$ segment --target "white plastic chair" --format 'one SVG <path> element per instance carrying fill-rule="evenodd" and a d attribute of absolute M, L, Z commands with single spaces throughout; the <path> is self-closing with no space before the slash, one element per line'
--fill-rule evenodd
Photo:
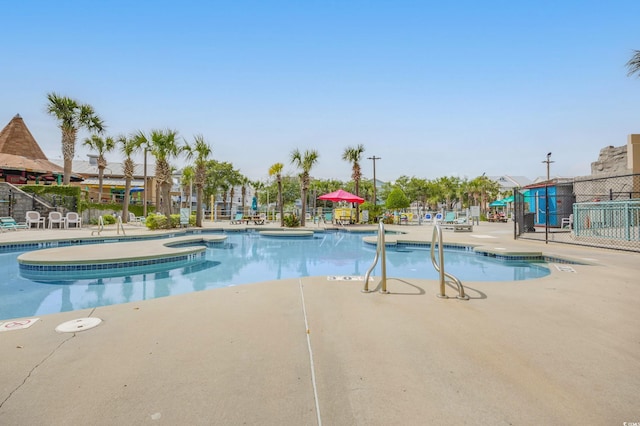
<path fill-rule="evenodd" d="M 76 228 L 80 228 L 82 220 L 79 214 L 75 212 L 67 212 L 64 224 L 66 228 L 69 228 L 71 224 L 74 224 Z"/>
<path fill-rule="evenodd" d="M 65 226 L 65 219 L 61 213 L 56 211 L 54 211 L 49 213 L 48 218 L 48 225 L 49 229 L 53 229 L 53 224 L 58 224 L 59 229 L 60 228 L 64 228 Z"/>
<path fill-rule="evenodd" d="M 40 228 L 42 226 L 43 230 L 45 227 L 45 222 L 46 218 L 40 215 L 41 214 L 37 211 L 27 211 L 26 213 L 26 217 L 25 222 L 30 229 L 32 224 L 36 224 L 36 228 Z"/>
<path fill-rule="evenodd" d="M 561 219 L 561 228 L 563 228 L 567 227 L 572 228 L 573 222 L 573 214 L 570 214 L 569 217 Z"/>

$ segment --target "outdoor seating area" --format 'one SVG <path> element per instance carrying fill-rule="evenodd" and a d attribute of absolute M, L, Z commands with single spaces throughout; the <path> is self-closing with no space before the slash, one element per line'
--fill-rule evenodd
<path fill-rule="evenodd" d="M 230 224 L 250 224 L 252 221 L 256 225 L 263 225 L 266 220 L 266 216 L 263 214 L 252 215 L 246 216 L 241 213 L 236 213 L 234 217 L 230 220 Z"/>
<path fill-rule="evenodd" d="M 3 228 L 12 229 L 14 228 L 19 229 L 69 229 L 74 228 L 78 229 L 82 227 L 82 216 L 76 212 L 67 212 L 64 216 L 61 212 L 55 211 L 50 212 L 46 217 L 42 215 L 37 211 L 27 211 L 25 214 L 25 223 L 17 223 L 14 219 L 9 217 L 0 219 L 7 224 L 2 225 Z"/>
<path fill-rule="evenodd" d="M 487 214 L 487 221 L 492 222 L 508 222 L 508 218 L 506 214 L 502 211 L 498 211 L 500 212 L 491 212 Z"/>

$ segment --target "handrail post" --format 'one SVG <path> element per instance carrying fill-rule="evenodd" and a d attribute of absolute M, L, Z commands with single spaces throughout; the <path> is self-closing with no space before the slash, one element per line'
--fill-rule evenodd
<path fill-rule="evenodd" d="M 457 298 L 463 300 L 469 300 L 469 296 L 465 295 L 464 288 L 460 280 L 456 277 L 444 271 L 444 251 L 443 246 L 442 233 L 440 225 L 436 224 L 432 235 L 431 250 L 431 258 L 434 268 L 439 272 L 440 292 L 436 297 L 443 298 L 448 298 L 445 293 L 445 277 L 451 279 L 456 285 L 459 293 Z M 439 265 L 436 261 L 435 254 L 434 254 L 436 242 L 438 243 L 438 251 Z"/>
<path fill-rule="evenodd" d="M 445 283 L 444 260 L 444 256 L 442 244 L 442 233 L 440 225 L 436 224 L 434 228 L 432 236 L 431 249 L 431 257 L 434 268 L 439 272 L 439 289 L 440 291 L 437 297 L 442 298 L 448 298 L 445 291 Z M 436 266 L 434 253 L 436 242 L 438 245 L 438 254 L 439 264 Z"/>
<path fill-rule="evenodd" d="M 366 293 L 370 292 L 368 285 L 369 278 L 371 273 L 375 267 L 380 258 L 382 258 L 381 271 L 382 276 L 381 283 L 381 293 L 389 293 L 386 289 L 386 256 L 384 230 L 384 226 L 382 218 L 379 223 L 379 227 L 378 232 L 376 246 L 376 253 L 372 264 L 367 271 L 364 278 L 365 283 L 362 292 Z"/>
<path fill-rule="evenodd" d="M 380 219 L 379 230 L 379 241 L 381 256 L 381 286 L 380 293 L 386 294 L 390 293 L 387 290 L 386 260 L 386 244 L 383 221 Z"/>

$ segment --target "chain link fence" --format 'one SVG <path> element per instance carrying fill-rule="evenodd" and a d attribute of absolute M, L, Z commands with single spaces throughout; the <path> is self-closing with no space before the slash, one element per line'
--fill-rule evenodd
<path fill-rule="evenodd" d="M 568 180 L 556 180 L 548 184 L 529 188 L 522 193 L 518 190 L 514 195 L 514 204 L 515 234 L 516 238 L 575 244 L 621 250 L 640 251 L 640 173 L 614 176 L 594 177 L 585 177 Z"/>

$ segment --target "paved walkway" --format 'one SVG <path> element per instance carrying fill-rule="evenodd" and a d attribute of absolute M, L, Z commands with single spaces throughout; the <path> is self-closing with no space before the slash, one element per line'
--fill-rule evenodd
<path fill-rule="evenodd" d="M 435 298 L 438 288 L 436 281 L 398 278 L 389 280 L 390 295 L 360 293 L 361 282 L 327 281 L 325 277 L 311 277 L 224 288 L 145 301 L 43 316 L 30 328 L 0 333 L 0 425 L 150 424 L 192 425 L 350 425 L 507 424 L 522 425 L 559 424 L 621 425 L 625 422 L 640 422 L 638 391 L 640 384 L 640 281 L 638 277 L 640 254 L 530 241 L 514 241 L 510 224 L 481 224 L 471 233 L 444 232 L 445 241 L 480 245 L 499 251 L 531 251 L 583 260 L 590 265 L 570 265 L 575 272 L 561 271 L 552 264 L 549 277 L 521 282 L 464 282 L 471 301 Z M 0 233 L 0 241 L 88 237 L 89 229 L 54 231 L 35 230 Z M 77 333 L 58 333 L 53 329 L 64 321 L 91 316 L 104 320 L 97 328 Z M 432 227 L 412 225 L 392 228 L 407 231 L 412 239 L 430 240 Z M 127 234 L 151 232 L 139 227 L 129 226 Z M 207 222 L 206 226 L 240 226 Z M 114 230 L 106 230 L 103 235 L 116 235 Z"/>

